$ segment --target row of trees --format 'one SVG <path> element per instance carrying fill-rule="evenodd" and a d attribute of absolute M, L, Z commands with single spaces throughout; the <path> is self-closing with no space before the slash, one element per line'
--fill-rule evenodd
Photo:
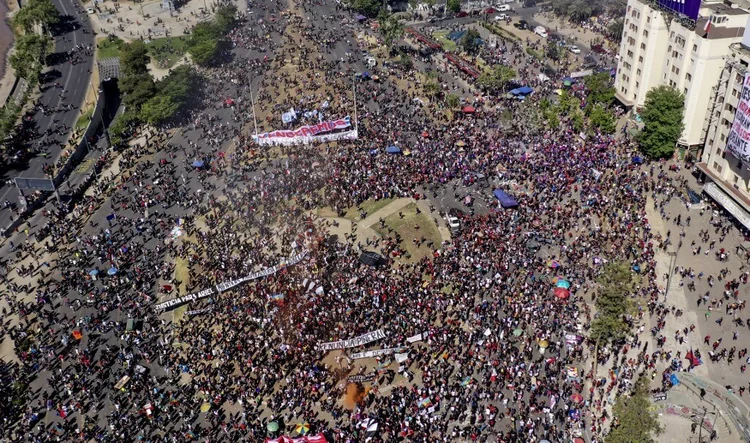
<path fill-rule="evenodd" d="M 581 22 L 603 14 L 608 14 L 615 17 L 621 17 L 625 15 L 626 4 L 626 0 L 556 0 L 553 4 L 553 10 L 555 14 L 562 17 L 566 17 L 575 22 Z"/>
<path fill-rule="evenodd" d="M 606 264 L 598 280 L 600 287 L 595 302 L 597 310 L 596 318 L 591 323 L 590 338 L 596 342 L 596 359 L 601 346 L 623 341 L 631 331 L 631 325 L 628 321 L 628 316 L 635 313 L 635 304 L 630 296 L 636 285 L 636 281 L 628 263 L 612 263 Z M 655 443 L 653 436 L 661 433 L 662 429 L 655 414 L 649 410 L 650 403 L 649 392 L 650 381 L 647 376 L 642 376 L 636 381 L 633 391 L 628 395 L 619 396 L 613 410 L 613 426 L 604 443 L 627 443 L 632 442 Z"/>
<path fill-rule="evenodd" d="M 59 13 L 51 0 L 31 0 L 19 10 L 13 18 L 12 23 L 16 41 L 13 52 L 10 58 L 10 64 L 16 72 L 16 76 L 24 79 L 30 88 L 37 85 L 44 67 L 46 58 L 52 50 L 54 43 L 47 33 L 50 27 L 60 22 Z M 14 128 L 22 109 L 13 103 L 9 103 L 0 108 L 0 142 L 6 139 Z"/>

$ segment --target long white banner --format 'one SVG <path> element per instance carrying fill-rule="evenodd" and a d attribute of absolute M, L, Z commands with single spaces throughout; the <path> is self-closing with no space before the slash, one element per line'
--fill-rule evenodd
<path fill-rule="evenodd" d="M 249 281 L 264 277 L 275 273 L 284 268 L 297 264 L 307 255 L 307 250 L 300 253 L 277 265 L 271 267 L 238 279 L 224 282 L 198 292 L 160 303 L 153 307 L 158 311 L 173 309 L 187 303 L 219 294 L 243 283 Z"/>
<path fill-rule="evenodd" d="M 358 139 L 358 130 L 356 129 L 340 132 L 332 132 L 352 127 L 351 118 L 348 116 L 341 119 L 331 121 L 327 121 L 314 125 L 303 126 L 295 130 L 280 130 L 253 135 L 254 141 L 260 145 L 284 145 L 307 144 L 315 142 L 323 142 L 348 139 Z"/>
<path fill-rule="evenodd" d="M 318 344 L 316 349 L 323 351 L 327 351 L 339 349 L 344 349 L 363 345 L 386 337 L 385 333 L 379 329 L 351 339 L 337 341 Z"/>

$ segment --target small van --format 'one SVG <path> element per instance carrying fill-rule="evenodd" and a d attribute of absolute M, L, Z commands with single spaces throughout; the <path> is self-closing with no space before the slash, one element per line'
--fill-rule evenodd
<path fill-rule="evenodd" d="M 547 38 L 548 36 L 546 29 L 542 26 L 538 26 L 534 29 L 534 33 L 538 35 L 543 38 Z"/>
<path fill-rule="evenodd" d="M 510 5 L 504 4 L 505 5 L 501 5 L 494 9 L 498 10 L 496 11 L 505 12 L 510 11 L 511 8 Z"/>

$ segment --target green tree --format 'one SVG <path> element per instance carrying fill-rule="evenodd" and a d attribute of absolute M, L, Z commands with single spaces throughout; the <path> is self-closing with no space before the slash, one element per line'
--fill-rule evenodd
<path fill-rule="evenodd" d="M 584 84 L 587 90 L 588 102 L 595 104 L 600 103 L 606 106 L 610 105 L 614 101 L 615 95 L 615 90 L 611 76 L 608 71 L 595 74 L 584 77 Z"/>
<path fill-rule="evenodd" d="M 52 39 L 46 36 L 47 35 L 31 34 L 23 34 L 17 39 L 14 52 L 10 58 L 10 62 L 19 77 L 24 78 L 28 83 L 33 85 L 37 84 L 45 60 L 52 46 Z"/>
<path fill-rule="evenodd" d="M 480 33 L 475 29 L 471 29 L 462 37 L 461 44 L 464 50 L 465 51 L 470 54 L 473 54 L 477 52 L 479 48 Z"/>
<path fill-rule="evenodd" d="M 504 90 L 508 82 L 512 80 L 516 77 L 516 71 L 511 67 L 503 65 L 496 65 L 492 70 L 484 72 L 477 81 L 480 86 L 481 87 L 491 91 L 497 91 Z"/>
<path fill-rule="evenodd" d="M 592 108 L 589 118 L 592 126 L 598 128 L 603 134 L 611 134 L 615 132 L 616 128 L 616 121 L 615 117 L 611 111 L 607 109 L 601 104 L 595 104 Z"/>
<path fill-rule="evenodd" d="M 449 108 L 454 109 L 459 107 L 460 105 L 460 99 L 457 95 L 453 94 L 450 94 L 446 96 L 446 104 Z"/>
<path fill-rule="evenodd" d="M 622 18 L 618 18 L 610 23 L 607 28 L 607 34 L 612 38 L 619 41 L 624 31 L 624 21 Z"/>
<path fill-rule="evenodd" d="M 552 60 L 557 61 L 561 58 L 562 53 L 561 48 L 556 41 L 549 39 L 545 47 L 545 55 Z"/>
<path fill-rule="evenodd" d="M 571 4 L 567 11 L 569 16 L 573 21 L 580 22 L 587 20 L 594 15 L 594 8 L 592 7 L 592 3 L 588 0 L 577 0 Z"/>
<path fill-rule="evenodd" d="M 146 45 L 140 40 L 134 40 L 133 42 L 121 45 L 120 50 L 120 64 L 123 76 L 148 74 L 149 71 L 147 66 L 150 61 L 150 57 Z"/>
<path fill-rule="evenodd" d="M 624 395 L 618 396 L 613 411 L 614 423 L 610 432 L 605 439 L 604 443 L 655 443 L 654 435 L 659 435 L 663 430 L 659 423 L 657 415 L 649 409 L 651 405 L 649 394 L 649 383 L 647 377 L 642 376 L 636 381 L 634 390 L 630 396 Z"/>
<path fill-rule="evenodd" d="M 148 73 L 132 75 L 125 76 L 119 83 L 120 90 L 123 94 L 123 102 L 127 107 L 131 107 L 137 110 L 156 93 L 156 88 L 152 76 Z"/>
<path fill-rule="evenodd" d="M 572 114 L 571 123 L 573 128 L 575 132 L 579 133 L 583 131 L 585 124 L 583 113 L 578 109 Z"/>
<path fill-rule="evenodd" d="M 447 0 L 446 6 L 448 11 L 450 11 L 454 13 L 458 13 L 460 11 L 461 7 L 461 0 Z"/>
<path fill-rule="evenodd" d="M 29 0 L 29 2 L 17 12 L 13 19 L 13 24 L 23 29 L 24 33 L 29 34 L 33 31 L 33 27 L 38 24 L 46 29 L 51 25 L 59 23 L 60 18 L 60 14 L 54 5 L 51 0 Z"/>
<path fill-rule="evenodd" d="M 0 144 L 8 137 L 15 126 L 21 111 L 20 107 L 16 106 L 13 100 L 9 100 L 3 107 L 0 107 Z"/>
<path fill-rule="evenodd" d="M 404 32 L 404 25 L 393 15 L 389 15 L 382 10 L 378 17 L 379 31 L 383 37 L 386 47 L 392 50 L 393 42 L 402 36 Z"/>
<path fill-rule="evenodd" d="M 430 81 L 426 83 L 425 82 L 424 89 L 425 93 L 432 98 L 434 98 L 441 90 L 440 84 L 435 81 Z"/>
<path fill-rule="evenodd" d="M 647 94 L 645 103 L 640 115 L 644 124 L 643 129 L 638 137 L 641 150 L 649 157 L 653 159 L 664 158 L 671 156 L 684 127 L 682 120 L 684 108 L 684 97 L 680 92 L 673 88 L 665 86 L 661 86 L 650 90 Z"/>
<path fill-rule="evenodd" d="M 200 65 L 204 65 L 211 64 L 216 58 L 220 51 L 220 43 L 222 40 L 222 33 L 218 26 L 212 21 L 198 23 L 194 28 L 188 42 L 188 50 L 194 62 Z"/>
<path fill-rule="evenodd" d="M 158 95 L 153 97 L 143 104 L 140 113 L 140 118 L 149 124 L 156 125 L 160 124 L 168 120 L 174 116 L 180 108 L 180 104 L 174 101 L 170 96 L 164 95 Z"/>
<path fill-rule="evenodd" d="M 379 13 L 383 3 L 379 0 L 350 0 L 351 7 L 356 11 L 361 14 L 367 17 L 372 18 L 377 17 Z"/>
<path fill-rule="evenodd" d="M 605 345 L 613 341 L 624 338 L 629 331 L 629 327 L 624 317 L 631 311 L 633 305 L 630 296 L 634 286 L 633 276 L 627 263 L 608 263 L 597 280 L 600 286 L 595 302 L 597 310 L 596 317 L 591 323 L 590 337 L 599 345 Z"/>
<path fill-rule="evenodd" d="M 237 6 L 230 4 L 228 5 L 224 5 L 219 7 L 216 12 L 213 20 L 216 25 L 220 31 L 224 34 L 230 32 L 234 28 L 236 23 Z"/>

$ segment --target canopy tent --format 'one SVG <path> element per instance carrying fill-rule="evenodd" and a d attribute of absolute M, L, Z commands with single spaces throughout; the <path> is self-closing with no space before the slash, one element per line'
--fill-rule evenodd
<path fill-rule="evenodd" d="M 202 168 L 204 165 L 205 164 L 204 161 L 200 160 L 197 160 L 192 163 L 192 166 L 198 168 Z"/>
<path fill-rule="evenodd" d="M 472 114 L 476 112 L 476 110 L 473 106 L 467 105 L 462 108 L 462 111 L 467 114 Z"/>
<path fill-rule="evenodd" d="M 370 266 L 376 267 L 382 265 L 386 263 L 385 259 L 380 255 L 375 252 L 369 251 L 364 251 L 360 256 L 359 260 L 363 263 Z"/>
<path fill-rule="evenodd" d="M 534 91 L 532 87 L 527 86 L 524 86 L 517 88 L 510 91 L 511 94 L 516 95 L 527 95 L 533 92 Z"/>
<path fill-rule="evenodd" d="M 570 291 L 569 290 L 564 288 L 556 287 L 554 290 L 554 294 L 556 298 L 558 298 L 562 300 L 564 300 L 568 299 L 570 295 Z"/>
<path fill-rule="evenodd" d="M 571 285 L 570 282 L 569 282 L 565 280 L 558 280 L 556 284 L 556 287 L 560 288 L 569 289 Z"/>
<path fill-rule="evenodd" d="M 497 189 L 493 191 L 494 195 L 498 200 L 503 208 L 513 208 L 519 206 L 518 202 L 511 196 L 505 193 L 502 189 Z"/>
<path fill-rule="evenodd" d="M 642 157 L 638 156 L 634 157 L 633 156 L 632 162 L 635 164 L 639 165 L 643 163 L 643 161 Z"/>
<path fill-rule="evenodd" d="M 393 146 L 389 146 L 386 148 L 386 152 L 390 154 L 399 154 L 402 152 L 400 148 L 392 145 Z"/>

